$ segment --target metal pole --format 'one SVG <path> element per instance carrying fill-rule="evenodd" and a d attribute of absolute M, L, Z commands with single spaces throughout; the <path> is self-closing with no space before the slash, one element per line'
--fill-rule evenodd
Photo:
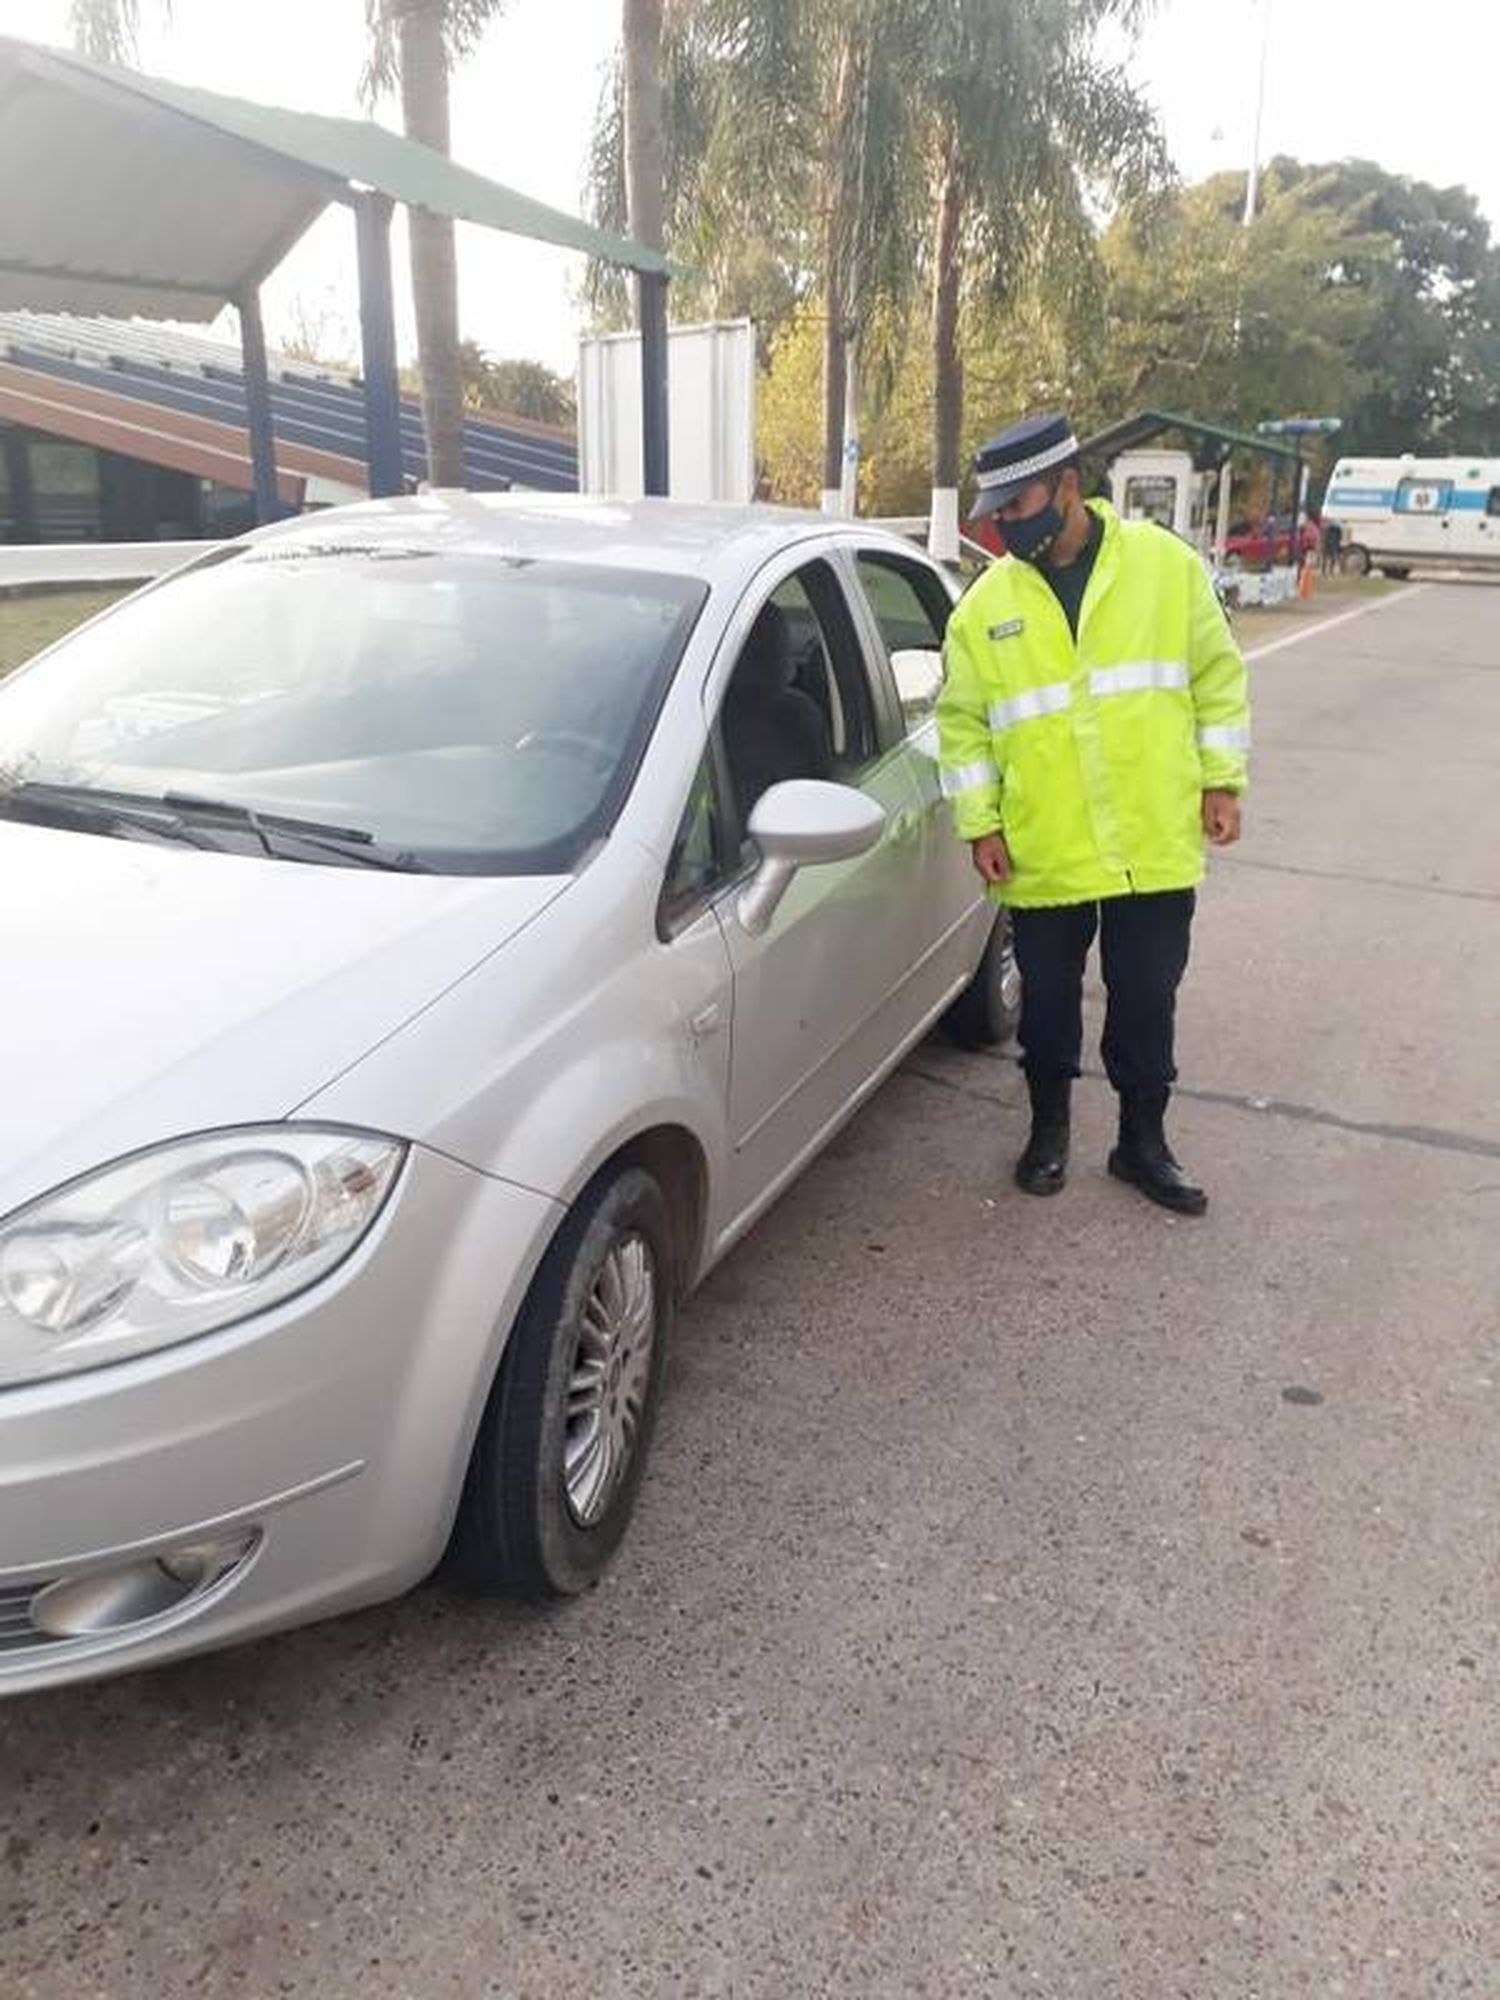
<path fill-rule="evenodd" d="M 1219 479 L 1216 520 L 1213 543 L 1213 558 L 1216 567 L 1222 568 L 1230 520 L 1232 480 L 1232 459 L 1227 455 L 1220 470 Z"/>
<path fill-rule="evenodd" d="M 642 388 L 642 448 L 643 492 L 648 496 L 668 496 L 670 488 L 668 317 L 668 279 L 665 273 L 643 272 L 637 274 L 638 308 L 641 342 Z"/>
<path fill-rule="evenodd" d="M 368 190 L 355 197 L 360 288 L 360 315 L 367 441 L 368 484 L 371 497 L 398 495 L 404 490 L 400 426 L 400 396 L 397 366 L 390 245 L 391 199 Z"/>
<path fill-rule="evenodd" d="M 1271 0 L 1261 0 L 1263 12 L 1263 27 L 1252 150 L 1243 219 L 1244 226 L 1248 228 L 1254 221 L 1257 201 L 1262 128 L 1271 23 Z"/>
<path fill-rule="evenodd" d="M 6 469 L 10 495 L 11 525 L 9 540 L 18 543 L 35 543 L 41 540 L 34 484 L 30 463 L 28 440 L 20 430 L 8 426 L 0 429 L 0 444 Z"/>
<path fill-rule="evenodd" d="M 237 299 L 240 328 L 256 524 L 266 524 L 282 517 L 277 478 L 273 419 L 265 338 L 258 289 L 251 287 Z"/>

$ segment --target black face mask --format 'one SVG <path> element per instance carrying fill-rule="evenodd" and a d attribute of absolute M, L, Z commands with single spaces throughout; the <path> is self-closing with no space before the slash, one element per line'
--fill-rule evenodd
<path fill-rule="evenodd" d="M 1036 563 L 1043 558 L 1063 529 L 1064 520 L 1054 503 L 1027 517 L 1003 521 L 1000 525 L 1007 551 L 1025 562 Z"/>

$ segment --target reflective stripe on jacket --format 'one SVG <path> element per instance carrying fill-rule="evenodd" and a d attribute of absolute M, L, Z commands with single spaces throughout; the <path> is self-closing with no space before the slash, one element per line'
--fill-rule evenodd
<path fill-rule="evenodd" d="M 945 682 L 937 704 L 942 779 L 961 839 L 1003 834 L 1014 871 L 996 899 L 1024 908 L 1194 886 L 1203 876 L 1202 791 L 1245 789 L 1250 712 L 1244 665 L 1202 561 L 1188 544 L 1151 522 L 1123 522 L 1104 501 L 1092 501 L 1104 529 L 1080 612 L 1077 642 L 1051 587 L 1035 567 L 1014 558 L 1001 559 L 977 580 L 951 615 L 945 649 Z"/>

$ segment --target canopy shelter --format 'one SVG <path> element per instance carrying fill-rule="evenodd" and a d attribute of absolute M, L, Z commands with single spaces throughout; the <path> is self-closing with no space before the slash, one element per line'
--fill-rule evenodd
<path fill-rule="evenodd" d="M 259 301 L 261 283 L 331 201 L 350 207 L 356 220 L 370 493 L 383 495 L 402 491 L 400 419 L 389 235 L 394 202 L 582 252 L 637 273 L 641 317 L 646 491 L 667 491 L 667 260 L 658 252 L 527 198 L 373 122 L 289 111 L 170 83 L 0 35 L 0 307 L 207 322 L 232 303 L 240 316 L 257 515 L 270 519 L 278 510 L 272 410 Z"/>
<path fill-rule="evenodd" d="M 1215 537 L 1215 549 L 1221 551 L 1227 522 L 1229 460 L 1238 449 L 1260 455 L 1272 461 L 1272 513 L 1276 512 L 1282 466 L 1293 467 L 1291 548 L 1297 549 L 1306 483 L 1304 462 L 1297 447 L 1263 435 L 1247 433 L 1180 414 L 1146 409 L 1080 441 L 1080 456 L 1087 462 L 1108 462 L 1127 450 L 1139 449 L 1172 432 L 1182 438 L 1190 449 L 1196 469 L 1220 474 L 1219 524 Z"/>

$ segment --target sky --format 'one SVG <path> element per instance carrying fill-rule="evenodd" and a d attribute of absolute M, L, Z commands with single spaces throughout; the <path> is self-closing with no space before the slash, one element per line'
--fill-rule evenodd
<path fill-rule="evenodd" d="M 1500 9 L 1495 0 L 1431 0 L 1424 18 L 1368 0 L 1163 0 L 1130 61 L 1131 72 L 1157 105 L 1177 167 L 1190 180 L 1221 170 L 1245 171 L 1250 160 L 1266 7 L 1270 7 L 1261 158 L 1284 151 L 1312 161 L 1361 156 L 1422 180 L 1468 186 L 1500 234 L 1500 145 L 1496 144 L 1495 76 L 1500 73 Z M 453 84 L 453 147 L 456 158 L 499 181 L 575 214 L 582 211 L 587 144 L 619 21 L 621 0 L 514 0 Z M 356 116 L 364 36 L 364 0 L 173 0 L 169 27 L 160 0 L 142 0 L 141 67 L 163 77 L 297 108 Z M 575 367 L 584 261 L 573 254 L 459 227 L 462 330 L 495 355 L 533 357 L 568 375 Z M 304 238 L 264 290 L 270 340 L 311 332 L 329 358 L 356 354 L 356 288 L 352 218 L 332 210 Z M 0 32 L 66 44 L 69 0 L 0 0 Z M 402 240 L 398 237 L 398 340 L 404 360 L 414 351 Z M 377 115 L 397 125 L 397 109 L 387 101 Z"/>

